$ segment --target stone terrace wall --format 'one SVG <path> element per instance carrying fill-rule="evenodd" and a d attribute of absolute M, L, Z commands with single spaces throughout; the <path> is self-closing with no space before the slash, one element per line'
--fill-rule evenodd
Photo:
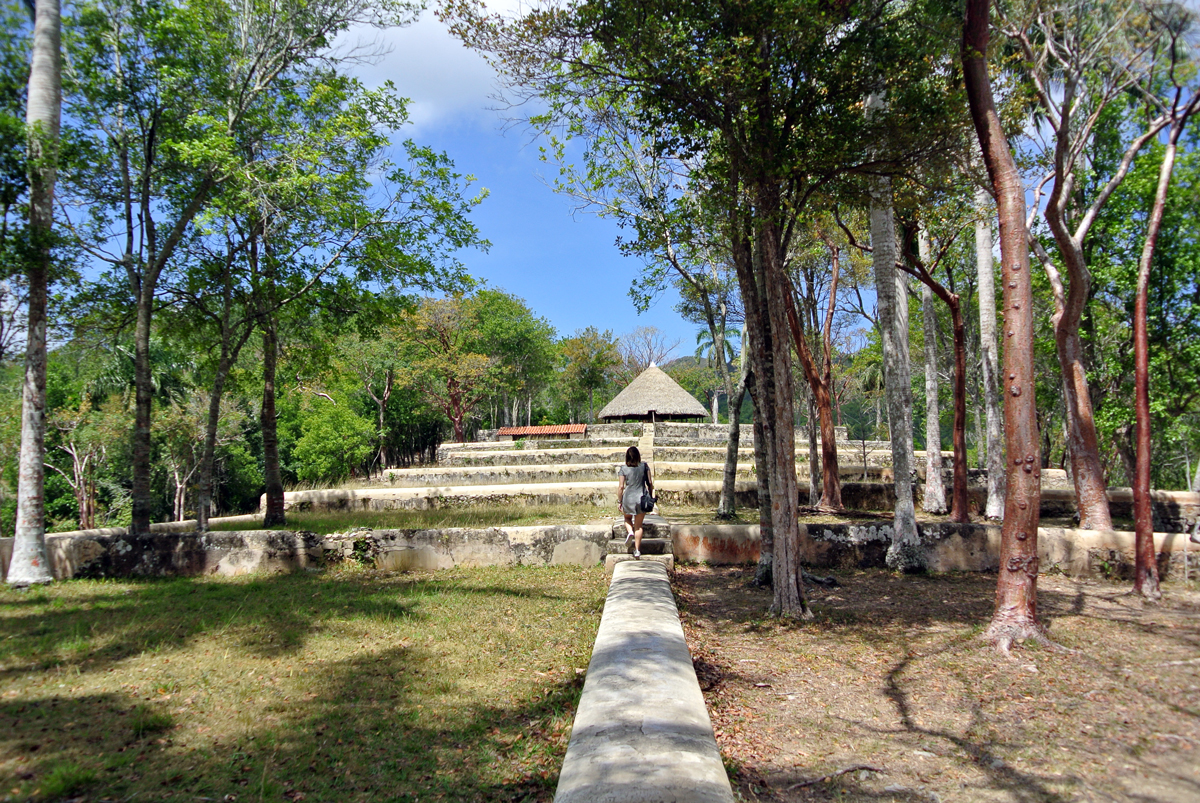
<path fill-rule="evenodd" d="M 573 564 L 594 566 L 605 559 L 612 525 L 598 525 L 554 525 L 479 529 L 453 528 L 441 530 L 360 530 L 326 536 L 305 532 L 264 530 L 198 533 L 158 533 L 143 537 L 130 537 L 120 530 L 92 531 L 47 535 L 47 549 L 54 578 L 61 580 L 76 578 L 219 575 L 233 576 L 256 572 L 276 572 L 319 568 L 341 560 L 356 560 L 388 571 L 429 570 L 459 566 Z M 0 582 L 5 581 L 12 552 L 12 538 L 0 539 Z"/>

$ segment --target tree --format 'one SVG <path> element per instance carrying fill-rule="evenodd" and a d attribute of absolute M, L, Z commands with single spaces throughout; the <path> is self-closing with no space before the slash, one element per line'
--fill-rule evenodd
<path fill-rule="evenodd" d="M 627 383 L 633 380 L 652 365 L 664 364 L 679 345 L 681 341 L 677 339 L 671 343 L 665 334 L 653 326 L 639 326 L 629 333 L 620 337 L 617 346 L 622 362 L 622 373 L 621 380 Z"/>
<path fill-rule="evenodd" d="M 796 290 L 789 277 L 789 286 L 787 315 L 793 343 L 809 386 L 811 410 L 815 409 L 819 420 L 821 453 L 821 493 L 816 506 L 825 510 L 837 511 L 842 509 L 840 478 L 833 407 L 833 326 L 841 267 L 841 245 L 823 228 L 814 227 L 821 249 L 828 252 L 829 264 L 826 306 L 823 322 L 818 329 L 818 276 L 824 276 L 823 265 L 808 260 L 794 259 L 805 292 L 798 303 Z M 816 438 L 811 414 L 809 418 L 810 470 L 812 484 L 816 482 L 814 445 Z M 808 343 L 808 331 L 819 337 L 821 351 L 819 364 Z"/>
<path fill-rule="evenodd" d="M 907 284 L 901 282 L 902 274 L 896 271 L 897 255 L 892 185 L 888 176 L 871 179 L 870 212 L 871 249 L 874 268 L 885 393 L 892 450 L 894 482 L 896 497 L 893 538 L 886 557 L 889 568 L 905 571 L 921 571 L 926 567 L 916 526 L 912 481 L 914 457 L 910 366 L 909 368 Z"/>
<path fill-rule="evenodd" d="M 62 101 L 61 22 L 59 0 L 40 0 L 36 5 L 26 121 L 26 152 L 28 160 L 30 254 L 27 263 L 27 329 L 18 486 L 18 504 L 13 553 L 7 576 L 9 585 L 22 586 L 52 582 L 45 544 L 45 520 L 44 495 L 47 292 L 52 268 L 53 211 L 59 152 L 59 133 Z"/>
<path fill-rule="evenodd" d="M 479 351 L 497 359 L 501 368 L 504 382 L 500 387 L 505 397 L 511 400 L 510 424 L 518 425 L 520 402 L 523 396 L 526 406 L 526 425 L 530 423 L 533 396 L 548 382 L 553 373 L 555 357 L 554 347 L 555 331 L 546 319 L 536 317 L 523 300 L 499 290 L 482 289 L 470 299 L 481 325 L 476 335 L 476 345 Z"/>
<path fill-rule="evenodd" d="M 1052 234 L 1068 282 L 1035 238 L 1034 246 L 1053 287 L 1055 309 L 1053 319 L 1056 347 L 1062 371 L 1069 451 L 1081 528 L 1107 530 L 1112 528 L 1080 328 L 1091 293 L 1092 276 L 1087 263 L 1088 237 L 1100 211 L 1126 176 L 1137 153 L 1169 124 L 1169 116 L 1153 90 L 1163 70 L 1173 67 L 1169 48 L 1163 48 L 1164 29 L 1147 9 L 1161 4 L 1156 0 L 1030 0 L 999 19 L 1005 34 L 1021 51 L 1020 69 L 1038 105 L 1039 117 L 1050 130 L 1047 175 L 1037 187 L 1038 196 L 1048 180 L 1051 184 L 1042 215 Z M 1100 127 L 1128 98 L 1138 98 L 1148 112 L 1143 119 L 1128 119 L 1131 135 L 1123 142 L 1123 152 L 1113 165 L 1088 156 Z"/>
<path fill-rule="evenodd" d="M 622 358 L 616 341 L 609 329 L 601 333 L 592 326 L 576 331 L 575 335 L 560 342 L 560 352 L 563 363 L 563 380 L 569 399 L 582 401 L 585 396 L 589 401 L 589 422 L 595 422 L 595 392 L 609 383 L 613 369 L 622 364 Z"/>
<path fill-rule="evenodd" d="M 391 25 L 409 20 L 414 7 L 402 1 L 326 0 L 305 4 L 190 2 L 166 5 L 141 1 L 114 4 L 99 0 L 83 9 L 73 61 L 76 79 L 70 111 L 81 127 L 79 146 L 92 170 L 80 170 L 72 177 L 73 203 L 89 211 L 88 225 L 76 227 L 82 243 L 92 258 L 109 267 L 103 280 L 114 287 L 124 287 L 134 318 L 136 384 L 131 533 L 148 533 L 150 519 L 151 409 L 149 346 L 153 311 L 161 277 L 174 266 L 175 253 L 220 186 L 245 166 L 237 143 L 258 118 L 264 98 L 317 57 L 333 60 L 327 49 L 335 36 L 353 24 Z"/>
<path fill-rule="evenodd" d="M 1135 396 L 1137 454 L 1136 475 L 1133 488 L 1135 509 L 1135 561 L 1134 592 L 1152 600 L 1160 599 L 1161 595 L 1153 535 L 1152 502 L 1150 495 L 1151 429 L 1149 382 L 1148 300 L 1151 268 L 1157 239 L 1161 227 L 1180 137 L 1189 119 L 1200 107 L 1200 87 L 1186 93 L 1183 81 L 1176 77 L 1175 64 L 1185 46 L 1183 34 L 1194 18 L 1181 11 L 1175 19 L 1168 21 L 1172 68 L 1170 75 L 1169 103 L 1165 113 L 1169 120 L 1168 136 L 1159 170 L 1153 203 L 1149 212 L 1143 248 L 1139 260 L 1134 320 Z M 1174 16 L 1175 10 L 1168 7 L 1167 14 Z"/>
<path fill-rule="evenodd" d="M 996 333 L 996 315 L 992 231 L 991 221 L 994 216 L 994 203 L 989 193 L 982 187 L 976 187 L 974 202 L 977 216 L 975 223 L 975 248 L 979 304 L 981 367 L 984 403 L 986 410 L 986 459 L 988 492 L 985 510 L 986 519 L 1003 519 L 1005 465 L 1003 449 L 1002 412 L 1000 399 L 999 354 Z"/>
<path fill-rule="evenodd" d="M 947 96 L 926 82 L 941 74 L 938 57 L 925 58 L 947 42 L 916 5 L 840 6 L 834 11 L 806 2 L 780 2 L 726 7 L 666 2 L 584 2 L 570 7 L 534 10 L 514 25 L 478 14 L 469 5 L 453 7 L 457 31 L 472 44 L 493 54 L 513 84 L 530 94 L 582 101 L 600 91 L 629 97 L 641 132 L 664 131 L 664 148 L 698 158 L 723 211 L 750 337 L 755 402 L 761 414 L 767 458 L 774 533 L 774 613 L 788 617 L 809 615 L 799 565 L 791 363 L 783 275 L 795 222 L 813 193 L 850 172 L 892 170 L 939 145 L 922 127 L 921 137 L 915 137 L 917 112 L 923 121 Z M 905 64 L 884 78 L 894 101 L 887 112 L 865 122 L 860 112 L 862 101 L 880 84 L 872 63 Z"/>
<path fill-rule="evenodd" d="M 1006 472 L 1005 517 L 1002 526 L 999 573 L 995 611 L 985 637 L 1006 653 L 1015 639 L 1045 639 L 1037 618 L 1036 598 L 1038 566 L 1037 539 L 1040 510 L 1040 460 L 1034 390 L 1032 288 L 1026 231 L 1024 189 L 995 106 L 987 65 L 990 0 L 967 0 L 963 26 L 962 53 L 963 74 L 973 122 L 998 205 L 1005 323 L 1004 375 L 1007 379 L 1005 396 Z"/>
<path fill-rule="evenodd" d="M 441 299 L 425 298 L 407 319 L 404 332 L 408 365 L 405 382 L 419 387 L 452 423 L 456 441 L 464 442 L 466 418 L 503 378 L 498 359 L 474 350 L 476 333 L 481 325 L 477 307 L 460 294 Z"/>
<path fill-rule="evenodd" d="M 950 310 L 954 344 L 953 396 L 954 402 L 953 439 L 953 474 L 951 520 L 961 523 L 969 522 L 967 474 L 966 433 L 966 349 L 965 324 L 959 295 L 932 277 L 933 273 L 944 258 L 955 238 L 953 234 L 943 240 L 937 254 L 924 258 L 920 254 L 922 246 L 913 247 L 913 241 L 922 239 L 919 223 L 909 222 L 904 225 L 905 235 L 904 253 L 907 264 L 906 271 L 922 282 L 929 290 L 947 305 Z M 928 431 L 934 434 L 933 443 L 926 443 L 926 449 L 940 452 L 940 424 Z M 929 250 L 927 242 L 923 250 Z"/>
<path fill-rule="evenodd" d="M 944 486 L 942 478 L 941 432 L 937 354 L 937 318 L 932 287 L 927 284 L 922 289 L 922 310 L 924 339 L 926 418 L 926 474 L 923 510 L 930 513 L 943 514 L 947 511 Z M 930 259 L 930 245 L 927 231 L 921 228 L 918 232 L 918 258 L 921 263 L 927 265 Z"/>

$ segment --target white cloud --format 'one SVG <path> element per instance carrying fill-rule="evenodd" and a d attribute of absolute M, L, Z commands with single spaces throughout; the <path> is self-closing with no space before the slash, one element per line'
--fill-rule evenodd
<path fill-rule="evenodd" d="M 351 70 L 369 86 L 378 86 L 388 79 L 393 82 L 401 95 L 410 99 L 410 116 L 416 129 L 441 124 L 453 119 L 472 121 L 482 126 L 495 127 L 499 119 L 496 112 L 498 84 L 496 73 L 480 55 L 470 50 L 454 37 L 431 10 L 426 9 L 417 22 L 407 27 L 381 31 L 369 28 L 357 28 L 344 35 L 336 45 L 342 49 L 362 45 L 373 45 L 387 52 L 374 63 L 358 65 Z M 517 10 L 517 4 L 493 4 L 502 13 L 511 13 Z"/>

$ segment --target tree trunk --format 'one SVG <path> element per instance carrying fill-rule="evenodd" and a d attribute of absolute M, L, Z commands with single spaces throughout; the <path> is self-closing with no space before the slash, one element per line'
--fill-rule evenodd
<path fill-rule="evenodd" d="M 1000 394 L 999 362 L 996 332 L 994 273 L 992 254 L 993 247 L 990 220 L 993 201 L 985 189 L 979 187 L 974 195 L 978 214 L 988 209 L 986 218 L 976 220 L 975 228 L 978 295 L 980 323 L 981 364 L 983 380 L 983 399 L 986 411 L 986 461 L 988 490 L 985 517 L 991 520 L 1003 519 L 1004 512 L 1005 480 L 1005 467 Z"/>
<path fill-rule="evenodd" d="M 771 610 L 780 617 L 812 618 L 805 595 L 799 553 L 798 494 L 795 460 L 794 417 L 791 352 L 785 345 L 788 335 L 788 298 L 783 267 L 786 255 L 779 251 L 781 236 L 775 221 L 768 217 L 759 224 L 758 237 L 763 256 L 763 294 L 765 298 L 765 330 L 769 338 L 754 338 L 755 354 L 763 368 L 760 395 L 765 401 L 764 434 L 769 443 L 770 468 L 769 481 L 774 539 L 773 582 L 774 599 Z M 755 189 L 759 208 L 776 214 L 783 206 L 777 185 L 765 183 Z"/>
<path fill-rule="evenodd" d="M 962 53 L 965 81 L 972 118 L 999 207 L 1005 325 L 1004 375 L 1006 379 L 1005 429 L 1007 442 L 1005 513 L 1000 546 L 1000 566 L 994 615 L 985 636 L 1005 652 L 1016 638 L 1044 638 L 1037 617 L 1036 595 L 1038 570 L 1037 539 L 1040 508 L 1040 460 L 1034 391 L 1032 289 L 1026 228 L 1024 188 L 995 109 L 986 60 L 989 36 L 989 0 L 967 0 Z"/>
<path fill-rule="evenodd" d="M 769 456 L 756 394 L 756 386 L 754 374 L 750 372 L 747 386 L 751 394 L 753 410 L 752 418 L 753 424 L 757 495 L 760 531 L 760 556 L 755 575 L 755 584 L 762 588 L 773 584 L 774 534 L 772 523 L 770 488 L 767 477 L 768 473 Z"/>
<path fill-rule="evenodd" d="M 275 388 L 277 357 L 277 339 L 276 320 L 268 315 L 263 324 L 263 374 L 264 386 L 261 419 L 264 460 L 265 502 L 263 527 L 285 525 L 284 492 L 279 459 L 275 396 Z"/>
<path fill-rule="evenodd" d="M 718 519 L 730 519 L 736 515 L 736 477 L 739 458 L 740 434 L 740 412 L 747 389 L 749 361 L 747 336 L 743 327 L 741 368 L 738 385 L 729 403 L 729 431 L 721 492 L 716 515 Z"/>
<path fill-rule="evenodd" d="M 968 473 L 966 441 L 966 347 L 965 326 L 961 310 L 960 297 L 955 293 L 949 293 L 947 300 L 950 307 L 953 331 L 955 368 L 953 380 L 954 412 L 952 436 L 953 464 L 951 519 L 959 523 L 969 523 L 969 508 Z"/>
<path fill-rule="evenodd" d="M 788 326 L 809 387 L 809 439 L 810 485 L 815 490 L 818 473 L 821 478 L 820 500 L 813 503 L 824 510 L 837 511 L 843 509 L 840 491 L 840 471 L 837 454 L 832 392 L 832 320 L 835 308 L 839 271 L 839 262 L 836 249 L 833 254 L 833 266 L 828 307 L 822 336 L 823 348 L 822 366 L 819 372 L 802 330 L 792 287 L 788 284 L 786 296 Z M 817 442 L 814 420 L 819 422 L 820 432 L 821 464 L 819 471 L 815 466 Z"/>
<path fill-rule="evenodd" d="M 874 270 L 876 279 L 878 314 L 882 343 L 885 392 L 887 399 L 896 499 L 893 538 L 885 559 L 891 569 L 909 572 L 924 570 L 926 562 L 917 533 L 912 484 L 913 451 L 912 438 L 911 385 L 908 346 L 907 315 L 907 297 L 900 297 L 895 268 L 896 252 L 891 185 L 889 178 L 875 178 L 873 182 L 870 212 Z"/>
<path fill-rule="evenodd" d="M 809 505 L 815 507 L 820 504 L 822 471 L 818 451 L 820 447 L 819 443 L 817 422 L 818 416 L 816 399 L 810 387 L 809 392 L 805 394 L 808 419 L 806 429 L 808 458 L 810 478 L 809 487 Z"/>
<path fill-rule="evenodd" d="M 172 476 L 175 486 L 173 497 L 172 517 L 174 521 L 184 521 L 186 490 L 186 483 L 182 476 L 178 466 L 172 466 L 171 470 Z"/>
<path fill-rule="evenodd" d="M 61 24 L 59 0 L 40 0 L 36 5 L 27 104 L 30 228 L 34 248 L 28 260 L 27 343 L 22 395 L 21 441 L 19 455 L 17 508 L 12 555 L 6 581 L 14 586 L 49 583 L 53 580 L 45 546 L 45 501 L 44 497 L 46 350 L 47 292 L 51 265 L 51 243 L 61 107 Z"/>
<path fill-rule="evenodd" d="M 944 485 L 942 477 L 942 463 L 940 433 L 939 389 L 936 340 L 937 324 L 933 290 L 929 286 L 922 286 L 922 304 L 924 335 L 926 428 L 926 474 L 924 490 L 923 509 L 926 513 L 943 514 L 947 511 Z M 923 260 L 928 258 L 928 243 L 923 233 L 920 240 Z"/>
<path fill-rule="evenodd" d="M 210 514 L 216 441 L 220 417 L 220 404 L 228 374 L 236 354 L 229 354 L 231 344 L 223 343 L 221 356 L 219 360 L 210 394 L 208 415 L 205 430 L 205 439 L 198 474 L 196 531 L 201 532 L 207 531 Z"/>
<path fill-rule="evenodd" d="M 138 296 L 135 335 L 135 421 L 133 437 L 131 469 L 132 474 L 131 501 L 132 513 L 130 535 L 149 535 L 150 529 L 152 502 L 150 485 L 151 479 L 151 422 L 153 394 L 149 347 L 153 293 L 144 289 Z"/>
<path fill-rule="evenodd" d="M 1056 348 L 1062 370 L 1071 470 L 1082 529 L 1111 530 L 1112 524 L 1107 497 L 1107 488 L 1099 455 L 1098 441 L 1084 364 L 1079 325 L 1086 299 L 1087 289 L 1076 291 L 1086 280 L 1072 279 L 1064 305 L 1053 314 Z"/>
<path fill-rule="evenodd" d="M 1179 138 L 1193 107 L 1189 105 L 1182 116 L 1173 120 L 1160 169 L 1139 266 L 1134 318 L 1136 470 L 1133 486 L 1135 521 L 1135 559 L 1134 592 L 1152 600 L 1161 599 L 1161 593 L 1153 534 L 1152 505 L 1150 496 L 1151 452 L 1151 426 L 1149 394 L 1148 289 L 1154 251 L 1163 216 Z"/>

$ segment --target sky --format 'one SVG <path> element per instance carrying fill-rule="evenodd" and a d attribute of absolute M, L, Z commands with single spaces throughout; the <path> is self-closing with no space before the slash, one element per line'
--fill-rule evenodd
<path fill-rule="evenodd" d="M 562 337 L 589 326 L 621 336 L 640 326 L 654 326 L 681 344 L 672 356 L 684 356 L 694 351 L 698 325 L 684 321 L 675 310 L 678 299 L 673 290 L 666 293 L 645 313 L 639 316 L 627 292 L 643 267 L 641 261 L 621 256 L 614 242 L 621 233 L 616 223 L 587 212 L 573 212 L 571 199 L 557 194 L 542 180 L 555 169 L 539 161 L 538 144 L 527 129 L 510 126 L 498 108 L 496 75 L 481 56 L 465 48 L 428 9 L 413 26 L 381 32 L 365 28 L 350 33 L 343 44 L 376 42 L 388 51 L 373 64 L 357 65 L 352 71 L 371 88 L 391 79 L 400 95 L 409 98 L 412 123 L 398 135 L 448 153 L 460 173 L 471 174 L 491 193 L 471 217 L 491 246 L 488 252 L 464 251 L 459 255 L 473 276 L 524 299 L 535 314 L 548 319 Z"/>

